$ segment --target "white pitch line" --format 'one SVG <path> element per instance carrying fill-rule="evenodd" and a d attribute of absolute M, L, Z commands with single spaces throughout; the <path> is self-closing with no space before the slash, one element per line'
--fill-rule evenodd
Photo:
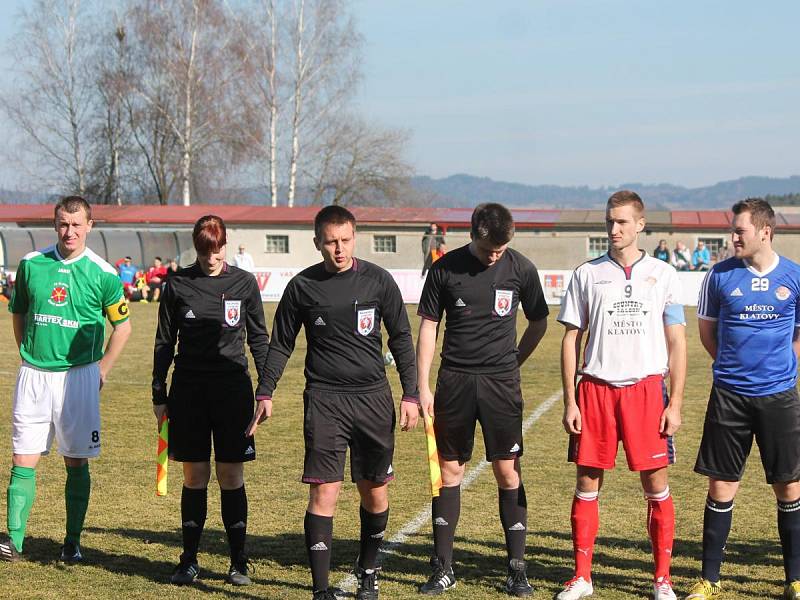
<path fill-rule="evenodd" d="M 412 519 L 408 522 L 390 539 L 384 543 L 381 549 L 382 554 L 394 554 L 397 547 L 402 546 L 409 537 L 417 533 L 424 524 L 431 520 L 431 506 L 427 505 Z M 558 391 L 552 395 L 539 405 L 534 410 L 523 423 L 522 428 L 523 436 L 562 396 L 562 392 Z M 467 489 L 491 463 L 484 459 L 468 471 L 463 480 L 461 486 L 462 490 Z M 337 586 L 343 590 L 352 592 L 356 584 L 355 574 L 348 574 Z"/>

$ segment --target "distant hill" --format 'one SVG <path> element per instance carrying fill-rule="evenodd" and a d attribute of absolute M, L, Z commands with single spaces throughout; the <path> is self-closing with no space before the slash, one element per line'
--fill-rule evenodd
<path fill-rule="evenodd" d="M 751 176 L 720 182 L 712 186 L 689 188 L 668 184 L 623 183 L 618 186 L 593 188 L 585 186 L 574 187 L 547 185 L 529 185 L 497 181 L 488 178 L 459 174 L 440 179 L 419 176 L 412 179 L 412 187 L 431 196 L 433 205 L 440 206 L 473 206 L 479 202 L 494 201 L 517 207 L 590 208 L 602 207 L 610 194 L 619 189 L 631 189 L 640 194 L 649 207 L 675 210 L 688 209 L 716 209 L 730 207 L 733 202 L 747 197 L 771 195 L 778 196 L 800 193 L 800 175 L 787 178 L 774 178 Z"/>
<path fill-rule="evenodd" d="M 728 208 L 737 200 L 757 196 L 770 196 L 770 202 L 779 206 L 784 196 L 786 204 L 798 204 L 797 196 L 800 192 L 800 176 L 781 178 L 749 176 L 704 187 L 690 188 L 665 183 L 661 184 L 622 183 L 617 186 L 593 188 L 586 186 L 528 185 L 462 174 L 438 179 L 420 175 L 411 179 L 412 198 L 407 202 L 412 206 L 471 207 L 480 202 L 497 202 L 520 208 L 602 208 L 610 194 L 619 189 L 631 189 L 640 194 L 649 208 L 667 210 Z M 195 203 L 247 204 L 262 205 L 268 203 L 268 193 L 265 187 L 202 190 L 199 196 L 205 200 Z M 0 189 L 0 204 L 52 202 L 54 197 L 41 194 Z M 310 191 L 300 187 L 297 196 L 297 205 L 309 205 Z M 286 189 L 279 189 L 281 204 L 285 203 Z"/>

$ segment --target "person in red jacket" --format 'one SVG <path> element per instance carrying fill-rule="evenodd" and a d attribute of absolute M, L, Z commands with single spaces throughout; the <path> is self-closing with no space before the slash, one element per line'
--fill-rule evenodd
<path fill-rule="evenodd" d="M 162 287 L 167 275 L 167 268 L 163 265 L 161 257 L 156 256 L 153 261 L 153 265 L 148 270 L 145 276 L 146 282 L 149 288 L 151 300 L 155 302 L 159 301 Z"/>

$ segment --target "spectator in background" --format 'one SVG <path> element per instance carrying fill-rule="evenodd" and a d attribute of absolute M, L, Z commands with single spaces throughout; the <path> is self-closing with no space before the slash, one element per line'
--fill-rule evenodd
<path fill-rule="evenodd" d="M 123 259 L 117 261 L 116 266 L 119 272 L 119 276 L 122 283 L 125 296 L 130 301 L 147 301 L 148 289 L 144 280 L 144 275 L 132 261 L 131 256 L 127 256 Z"/>
<path fill-rule="evenodd" d="M 653 252 L 653 256 L 658 259 L 668 263 L 670 262 L 670 253 L 667 244 L 666 240 L 662 239 L 657 247 Z"/>
<path fill-rule="evenodd" d="M 153 261 L 153 265 L 148 270 L 145 276 L 145 280 L 148 287 L 149 292 L 148 296 L 155 302 L 159 301 L 161 291 L 167 275 L 167 268 L 163 265 L 161 257 L 156 256 Z"/>
<path fill-rule="evenodd" d="M 444 233 L 440 231 L 436 223 L 431 223 L 423 236 L 422 242 L 423 266 L 421 276 L 425 277 L 427 272 L 433 263 L 446 253 L 446 249 Z"/>
<path fill-rule="evenodd" d="M 729 241 L 725 240 L 721 249 L 719 250 L 717 258 L 717 263 L 727 259 L 735 256 L 735 253 L 733 249 L 730 245 Z"/>
<path fill-rule="evenodd" d="M 179 266 L 176 259 L 172 258 L 169 261 L 165 276 L 165 280 L 169 278 L 179 270 Z"/>
<path fill-rule="evenodd" d="M 710 268 L 711 257 L 709 249 L 705 245 L 703 241 L 699 240 L 695 249 L 692 254 L 692 264 L 695 270 L 702 271 L 706 271 Z"/>
<path fill-rule="evenodd" d="M 238 251 L 234 256 L 234 264 L 239 268 L 251 272 L 253 271 L 255 267 L 253 257 L 245 251 L 245 244 L 239 244 Z"/>
<path fill-rule="evenodd" d="M 126 297 L 130 297 L 131 290 L 135 289 L 137 267 L 132 264 L 132 259 L 129 255 L 116 262 L 116 264 Z"/>
<path fill-rule="evenodd" d="M 6 302 L 10 299 L 11 295 L 12 281 L 10 274 L 3 270 L 0 270 L 0 301 Z"/>
<path fill-rule="evenodd" d="M 694 268 L 691 261 L 691 257 L 688 249 L 683 242 L 678 241 L 674 250 L 673 249 L 672 264 L 678 271 L 690 271 Z"/>

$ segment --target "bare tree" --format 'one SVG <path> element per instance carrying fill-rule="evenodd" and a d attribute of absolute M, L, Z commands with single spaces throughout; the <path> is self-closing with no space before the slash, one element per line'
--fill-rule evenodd
<path fill-rule="evenodd" d="M 131 17 L 134 23 L 140 53 L 146 55 L 150 73 L 136 78 L 136 94 L 159 114 L 176 138 L 180 153 L 180 184 L 182 204 L 190 205 L 194 162 L 198 156 L 216 146 L 225 146 L 233 152 L 245 127 L 241 105 L 236 99 L 234 82 L 243 69 L 244 49 L 221 4 L 215 0 L 142 0 L 133 3 Z"/>
<path fill-rule="evenodd" d="M 21 14 L 20 29 L 12 44 L 16 76 L 14 89 L 1 98 L 3 109 L 23 134 L 27 149 L 33 156 L 39 168 L 37 175 L 47 178 L 50 185 L 86 193 L 88 187 L 87 176 L 88 136 L 97 113 L 96 86 L 87 68 L 91 51 L 80 0 L 35 0 Z"/>
<path fill-rule="evenodd" d="M 247 143 L 257 156 L 257 162 L 266 162 L 265 177 L 269 191 L 271 206 L 278 206 L 278 114 L 280 102 L 278 69 L 279 37 L 278 23 L 281 18 L 275 0 L 256 0 L 247 12 L 237 17 L 238 25 L 247 49 L 244 65 L 245 71 L 241 80 L 244 90 L 242 97 L 249 114 L 248 121 L 250 125 L 243 130 Z"/>
<path fill-rule="evenodd" d="M 407 132 L 398 130 L 386 130 L 370 125 L 353 114 L 335 120 L 324 141 L 313 155 L 309 171 L 304 173 L 311 183 L 315 203 L 334 203 L 362 204 L 367 202 L 393 205 L 411 203 L 408 181 L 413 169 L 402 157 L 409 136 Z"/>
<path fill-rule="evenodd" d="M 125 158 L 130 130 L 125 108 L 125 98 L 129 90 L 128 78 L 130 69 L 127 59 L 126 30 L 123 24 L 118 20 L 113 27 L 110 22 L 101 24 L 101 28 L 96 37 L 100 41 L 97 51 L 97 61 L 94 67 L 96 73 L 99 102 L 102 119 L 95 134 L 96 141 L 93 162 L 95 166 L 93 179 L 99 187 L 95 195 L 100 202 L 122 205 L 122 163 Z"/>
<path fill-rule="evenodd" d="M 332 113 L 341 108 L 344 101 L 352 95 L 360 75 L 358 67 L 359 49 L 363 41 L 346 9 L 345 0 L 295 0 L 291 40 L 293 52 L 292 111 L 290 127 L 291 145 L 289 161 L 288 206 L 294 206 L 297 184 L 298 165 L 304 143 L 300 140 L 304 134 L 311 140 L 320 135 L 313 132 L 320 129 Z"/>

